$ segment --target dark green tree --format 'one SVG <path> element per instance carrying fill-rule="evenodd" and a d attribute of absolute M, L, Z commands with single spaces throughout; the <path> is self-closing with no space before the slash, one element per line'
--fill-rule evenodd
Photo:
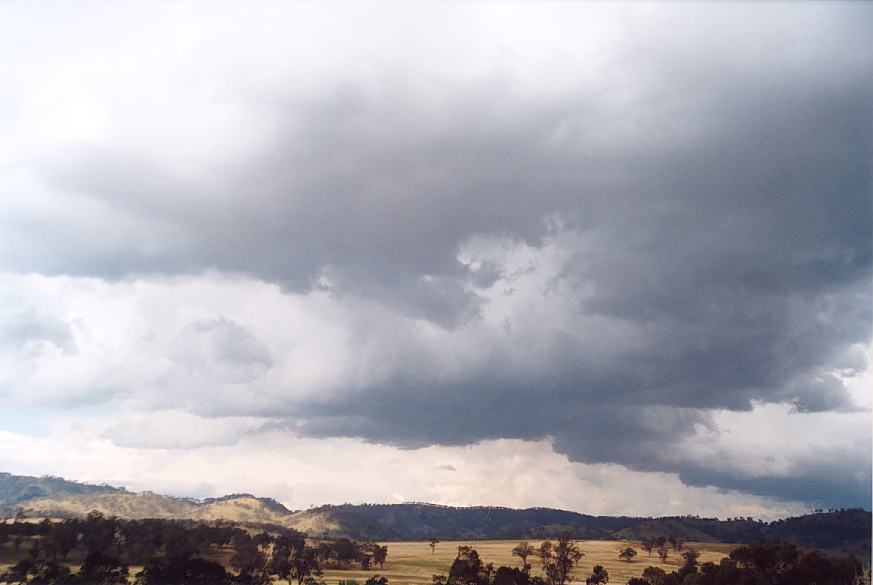
<path fill-rule="evenodd" d="M 609 575 L 607 570 L 603 566 L 599 565 L 595 565 L 590 576 L 586 580 L 586 585 L 602 585 L 608 583 L 609 579 Z"/>
<path fill-rule="evenodd" d="M 680 582 L 685 579 L 686 576 L 697 573 L 698 569 L 698 560 L 701 554 L 693 548 L 681 553 L 684 561 L 682 566 L 677 572 Z"/>
<path fill-rule="evenodd" d="M 529 585 L 530 581 L 531 581 L 529 571 L 512 567 L 501 566 L 496 571 L 491 585 Z"/>
<path fill-rule="evenodd" d="M 459 546 L 458 550 L 458 554 L 451 565 L 447 581 L 447 585 L 490 585 L 490 579 L 492 568 L 483 564 L 476 550 L 468 546 Z"/>
<path fill-rule="evenodd" d="M 128 567 L 117 558 L 103 552 L 97 551 L 92 551 L 87 554 L 78 574 L 90 585 L 128 585 Z"/>
<path fill-rule="evenodd" d="M 231 576 L 219 563 L 199 558 L 174 557 L 166 561 L 160 560 L 154 560 L 146 566 L 137 576 L 136 585 L 230 585 L 232 581 Z"/>
<path fill-rule="evenodd" d="M 388 546 L 381 546 L 377 544 L 373 548 L 373 559 L 375 563 L 379 564 L 381 570 L 382 566 L 383 568 L 384 563 L 387 558 L 388 550 Z"/>

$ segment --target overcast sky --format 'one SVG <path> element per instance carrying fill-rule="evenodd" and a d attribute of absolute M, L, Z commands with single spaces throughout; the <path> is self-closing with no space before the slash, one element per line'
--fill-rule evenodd
<path fill-rule="evenodd" d="M 873 258 L 873 5 L 861 3 L 574 4 L 10 3 L 0 4 L 0 470 L 104 482 L 195 497 L 247 490 L 299 508 L 319 503 L 425 501 L 464 505 L 553 506 L 591 513 L 786 516 L 819 507 L 871 506 L 871 265 Z"/>

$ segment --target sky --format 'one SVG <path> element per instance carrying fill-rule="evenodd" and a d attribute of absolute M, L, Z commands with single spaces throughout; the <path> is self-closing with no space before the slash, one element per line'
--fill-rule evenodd
<path fill-rule="evenodd" d="M 273 497 L 295 509 L 326 503 L 424 501 L 454 505 L 551 506 L 595 514 L 782 517 L 830 507 L 870 507 L 873 266 L 873 5 L 862 3 L 184 3 L 6 3 L 0 8 L 0 471 L 46 474 L 195 498 L 243 491 Z"/>

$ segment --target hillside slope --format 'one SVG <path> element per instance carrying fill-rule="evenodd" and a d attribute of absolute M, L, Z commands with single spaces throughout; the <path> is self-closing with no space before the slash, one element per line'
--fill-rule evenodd
<path fill-rule="evenodd" d="M 286 524 L 292 513 L 276 502 L 244 494 L 208 500 L 201 502 L 146 492 L 138 493 L 116 493 L 72 495 L 33 499 L 20 503 L 16 510 L 29 517 L 71 518 L 84 516 L 94 509 L 106 515 L 130 519 L 158 518 L 163 519 L 186 519 L 204 521 L 222 520 L 250 524 Z"/>
<path fill-rule="evenodd" d="M 124 492 L 124 489 L 105 485 L 86 484 L 67 480 L 58 477 L 48 476 L 37 477 L 12 475 L 4 472 L 0 472 L 0 509 L 15 505 L 35 498 L 72 495 L 81 495 Z"/>
<path fill-rule="evenodd" d="M 431 537 L 446 539 L 502 539 L 550 537 L 567 532 L 578 538 L 609 538 L 612 532 L 640 521 L 636 518 L 595 517 L 574 512 L 544 508 L 513 509 L 500 507 L 452 507 L 418 503 L 405 504 L 344 506 L 410 539 L 427 539 Z"/>
<path fill-rule="evenodd" d="M 748 543 L 758 539 L 788 539 L 800 545 L 836 552 L 853 552 L 860 557 L 869 558 L 871 538 L 871 513 L 860 509 L 817 513 L 768 523 L 746 519 L 723 520 L 690 516 L 653 518 L 591 516 L 574 512 L 544 508 L 515 509 L 496 507 L 453 507 L 420 503 L 323 506 L 294 512 L 272 499 L 239 494 L 199 501 L 146 492 L 134 493 L 107 486 L 93 486 L 52 478 L 35 478 L 0 474 L 0 515 L 56 518 L 81 517 L 96 509 L 106 515 L 130 519 L 156 518 L 207 521 L 221 520 L 247 524 L 270 524 L 288 527 L 319 538 L 346 537 L 361 540 L 426 540 L 434 537 L 442 540 L 547 539 L 567 533 L 578 539 L 614 539 L 641 540 L 674 535 L 686 540 L 702 542 Z"/>
<path fill-rule="evenodd" d="M 197 503 L 182 499 L 146 492 L 138 493 L 123 492 L 119 493 L 74 494 L 32 499 L 21 503 L 15 510 L 29 517 L 71 518 L 84 516 L 94 509 L 108 516 L 116 516 L 129 519 L 157 518 L 161 519 L 184 518 L 193 518 L 198 507 Z"/>
<path fill-rule="evenodd" d="M 409 532 L 400 532 L 391 527 L 367 517 L 357 511 L 355 506 L 332 506 L 328 505 L 294 513 L 285 520 L 284 525 L 288 527 L 313 536 L 328 538 L 346 537 L 355 539 L 378 540 L 408 540 L 412 539 Z"/>

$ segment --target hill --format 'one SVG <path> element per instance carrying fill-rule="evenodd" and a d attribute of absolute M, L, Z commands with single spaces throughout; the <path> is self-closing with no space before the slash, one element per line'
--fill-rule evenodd
<path fill-rule="evenodd" d="M 67 480 L 58 477 L 48 476 L 37 477 L 12 475 L 4 472 L 0 472 L 0 509 L 14 506 L 19 503 L 37 498 L 70 495 L 83 495 L 124 492 L 124 489 L 105 485 L 86 484 Z"/>
<path fill-rule="evenodd" d="M 568 511 L 544 508 L 515 509 L 500 507 L 454 507 L 420 503 L 402 504 L 369 504 L 343 507 L 404 535 L 405 539 L 420 540 L 435 537 L 458 540 L 506 539 L 551 537 L 557 534 L 569 533 L 578 538 L 610 538 L 613 531 L 635 524 L 642 519 L 623 517 L 596 517 Z"/>
<path fill-rule="evenodd" d="M 568 533 L 579 539 L 643 540 L 674 535 L 685 540 L 712 543 L 749 543 L 757 540 L 786 539 L 803 546 L 819 548 L 831 552 L 851 552 L 868 559 L 871 541 L 871 513 L 860 509 L 823 512 L 767 523 L 746 518 L 724 520 L 691 516 L 651 518 L 594 516 L 547 508 L 514 509 L 499 507 L 453 507 L 422 503 L 345 505 L 329 505 L 293 512 L 275 500 L 240 494 L 202 500 L 179 498 L 147 492 L 133 493 L 117 488 L 76 483 L 53 477 L 33 478 L 2 473 L 0 479 L 0 512 L 7 517 L 18 515 L 36 518 L 82 517 L 94 509 L 105 515 L 131 519 L 153 518 L 204 521 L 220 520 L 251 525 L 274 525 L 287 527 L 321 538 L 347 537 L 359 540 L 460 540 L 545 539 Z"/>
<path fill-rule="evenodd" d="M 86 516 L 93 509 L 106 515 L 129 519 L 184 519 L 202 521 L 222 520 L 244 524 L 271 524 L 286 525 L 292 513 L 276 502 L 244 494 L 206 500 L 202 502 L 146 492 L 138 493 L 123 493 L 72 495 L 32 499 L 18 504 L 14 511 L 28 517 L 70 518 Z"/>
<path fill-rule="evenodd" d="M 294 513 L 283 522 L 285 526 L 313 536 L 328 538 L 346 537 L 361 540 L 410 540 L 409 532 L 400 532 L 360 513 L 355 506 L 334 506 L 328 505 Z"/>
<path fill-rule="evenodd" d="M 80 494 L 67 494 L 50 497 L 37 498 L 21 502 L 15 508 L 16 514 L 22 514 L 27 517 L 69 518 L 86 516 L 93 509 L 107 516 L 116 516 L 129 519 L 157 518 L 161 519 L 184 518 L 191 518 L 198 504 L 186 500 L 147 492 L 138 493 L 120 492 L 114 493 Z"/>

